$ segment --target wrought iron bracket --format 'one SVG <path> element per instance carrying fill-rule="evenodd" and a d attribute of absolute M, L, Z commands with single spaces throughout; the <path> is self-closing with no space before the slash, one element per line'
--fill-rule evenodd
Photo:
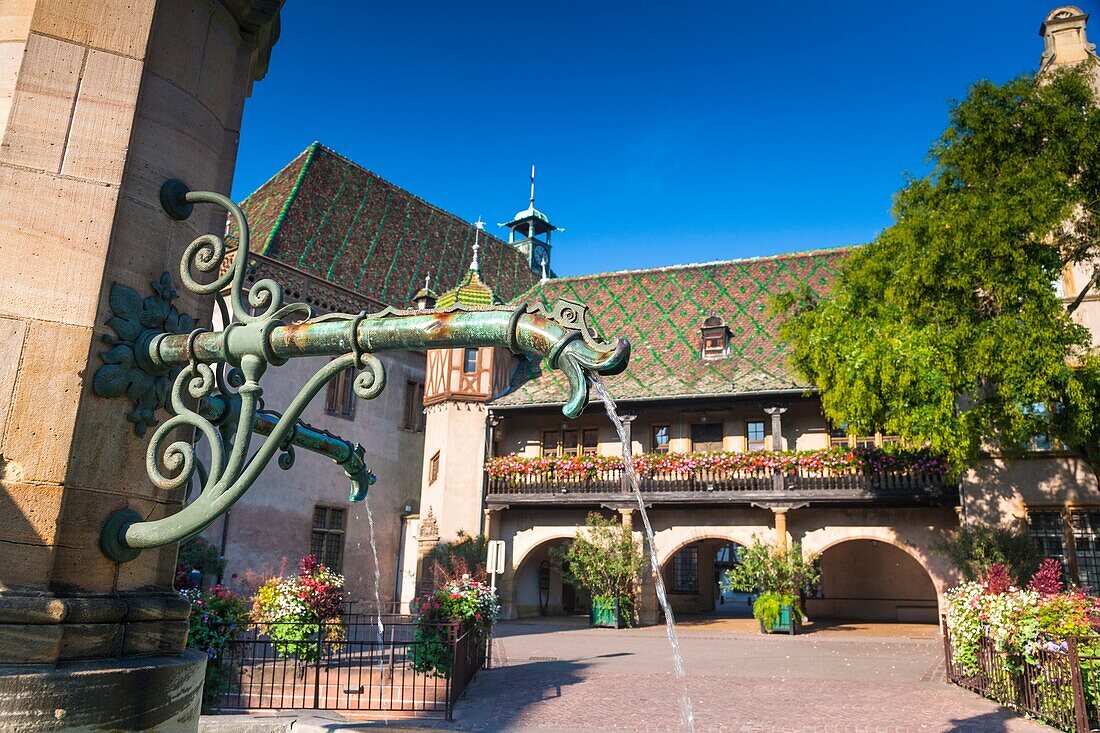
<path fill-rule="evenodd" d="M 165 493 L 191 485 L 197 472 L 201 492 L 173 516 L 147 522 L 130 508 L 112 514 L 101 530 L 100 546 L 106 555 L 119 563 L 133 560 L 142 550 L 181 541 L 202 531 L 244 494 L 278 451 L 281 469 L 293 466 L 295 446 L 331 457 L 351 480 L 350 501 L 362 501 L 376 479 L 366 466 L 362 447 L 300 421 L 305 405 L 342 370 L 357 370 L 352 390 L 365 401 L 382 393 L 386 373 L 375 352 L 470 346 L 500 346 L 521 355 L 544 357 L 548 366 L 563 371 L 570 384 L 570 395 L 563 408 L 564 415 L 576 418 L 588 401 L 589 374 L 617 374 L 628 365 L 630 346 L 623 338 L 609 344 L 597 336 L 584 305 L 562 299 L 551 304 L 422 310 L 386 309 L 376 314 L 327 314 L 317 318 L 305 304 L 284 304 L 282 286 L 270 279 L 260 279 L 246 292 L 244 286 L 249 247 L 248 223 L 238 206 L 220 194 L 190 190 L 182 181 L 166 181 L 159 192 L 162 206 L 171 219 L 187 219 L 196 204 L 213 204 L 227 209 L 238 234 L 238 254 L 227 263 L 230 252 L 221 236 L 202 234 L 185 249 L 178 272 L 181 282 L 191 293 L 214 296 L 226 326 L 219 332 L 196 328 L 196 321 L 171 305 L 177 294 L 167 273 L 152 285 L 154 294 L 143 299 L 134 289 L 116 283 L 111 288 L 108 348 L 93 379 L 93 390 L 102 397 L 126 397 L 133 406 L 127 415 L 137 436 L 156 426 L 146 452 L 147 474 L 154 485 Z M 283 413 L 264 409 L 260 381 L 267 369 L 304 356 L 335 356 L 308 379 Z M 203 465 L 194 446 L 203 440 L 210 456 Z M 158 426 L 156 414 L 162 406 L 171 416 Z M 253 436 L 267 437 L 249 456 Z"/>

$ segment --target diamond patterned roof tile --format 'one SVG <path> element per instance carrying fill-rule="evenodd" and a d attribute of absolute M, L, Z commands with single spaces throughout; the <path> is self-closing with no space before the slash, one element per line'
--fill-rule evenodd
<path fill-rule="evenodd" d="M 768 308 L 769 297 L 805 284 L 818 293 L 827 291 L 850 247 L 766 257 L 554 279 L 540 283 L 513 301 L 549 303 L 561 297 L 585 302 L 600 334 L 626 337 L 633 344 L 630 365 L 624 373 L 607 379 L 612 394 L 622 400 L 672 398 L 702 395 L 732 395 L 813 388 L 797 376 L 786 360 L 786 349 L 778 334 L 779 318 Z M 500 407 L 565 403 L 568 385 L 544 364 L 529 362 L 516 371 L 510 391 L 493 402 Z M 703 361 L 701 322 L 713 313 L 725 318 L 730 329 L 730 353 L 726 359 Z"/>

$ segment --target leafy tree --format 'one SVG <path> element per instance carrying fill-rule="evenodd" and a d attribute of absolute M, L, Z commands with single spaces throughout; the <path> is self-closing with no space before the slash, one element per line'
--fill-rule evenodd
<path fill-rule="evenodd" d="M 629 529 L 614 519 L 608 519 L 594 512 L 587 516 L 585 529 L 567 546 L 554 552 L 554 558 L 565 568 L 564 579 L 574 587 L 587 590 L 595 601 L 610 602 L 617 600 L 624 601 L 632 609 L 635 592 L 635 579 L 643 564 L 641 549 Z"/>
<path fill-rule="evenodd" d="M 459 579 L 464 574 L 468 574 L 477 580 L 487 580 L 486 561 L 489 539 L 484 535 L 467 535 L 460 531 L 457 539 L 451 542 L 443 542 L 435 546 L 430 553 L 430 558 L 435 561 L 435 570 L 437 577 L 437 583 Z"/>
<path fill-rule="evenodd" d="M 946 540 L 934 546 L 935 551 L 949 558 L 967 581 L 983 580 L 994 565 L 1001 565 L 1006 569 L 1012 581 L 1020 585 L 1035 572 L 1040 560 L 1039 548 L 1025 526 L 962 525 L 951 533 Z"/>
<path fill-rule="evenodd" d="M 798 596 L 805 587 L 813 585 L 820 579 L 820 572 L 814 564 L 805 560 L 799 544 L 795 543 L 784 549 L 763 542 L 758 538 L 754 538 L 753 545 L 739 549 L 737 565 L 726 571 L 724 586 L 729 589 L 745 592 L 763 592 L 769 594 Z"/>
<path fill-rule="evenodd" d="M 1095 258 L 1100 210 L 1100 116 L 1095 93 L 1083 71 L 1066 70 L 1041 77 L 1023 76 L 999 86 L 985 81 L 972 85 L 967 98 L 953 106 L 948 127 L 930 151 L 931 173 L 910 179 L 894 200 L 895 222 L 867 246 L 852 250 L 832 291 L 821 299 L 805 289 L 778 297 L 778 308 L 789 316 L 781 330 L 792 345 L 792 363 L 820 389 L 826 417 L 861 434 L 879 430 L 944 453 L 958 469 L 975 459 L 984 445 L 1010 454 L 1026 447 L 1033 436 L 1046 433 L 1083 455 L 1095 469 L 1100 465 L 1100 371 L 1088 331 L 1070 317 L 1082 298 L 1066 306 L 1052 286 L 1068 264 L 1090 266 Z"/>

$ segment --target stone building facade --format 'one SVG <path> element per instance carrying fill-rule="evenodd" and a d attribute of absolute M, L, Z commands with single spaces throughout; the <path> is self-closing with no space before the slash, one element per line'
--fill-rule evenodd
<path fill-rule="evenodd" d="M 1025 459 L 1007 460 L 993 455 L 954 484 L 892 475 L 846 484 L 830 472 L 789 476 L 766 485 L 689 471 L 644 480 L 643 491 L 655 531 L 656 551 L 675 610 L 707 613 L 723 601 L 715 583 L 735 547 L 759 537 L 782 544 L 799 541 L 804 554 L 820 562 L 823 582 L 805 606 L 809 616 L 935 622 L 944 591 L 957 579 L 947 560 L 931 548 L 961 522 L 1028 522 L 1048 554 L 1065 559 L 1071 575 L 1095 587 L 1100 583 L 1100 500 L 1093 472 L 1078 458 L 1046 448 Z M 743 260 L 543 280 L 514 301 L 548 303 L 566 299 L 587 304 L 592 321 L 604 334 L 629 338 L 633 346 L 630 369 L 606 381 L 627 422 L 633 453 L 816 449 L 838 444 L 881 445 L 889 436 L 850 436 L 824 419 L 814 388 L 791 373 L 768 296 L 804 284 L 821 293 L 830 286 L 846 254 L 842 249 Z M 577 421 L 563 421 L 564 383 L 547 365 L 492 352 L 469 359 L 458 349 L 433 357 L 453 374 L 460 364 L 468 367 L 463 386 L 427 391 L 428 415 L 420 511 L 431 523 L 407 536 L 405 556 L 424 555 L 436 542 L 481 532 L 507 543 L 507 568 L 499 582 L 506 617 L 581 611 L 586 603 L 563 580 L 549 553 L 576 535 L 588 512 L 618 513 L 624 523 L 637 528 L 637 509 L 620 476 L 491 478 L 484 469 L 492 456 L 620 455 L 620 441 L 599 405 L 591 405 Z M 1100 72 L 1100 61 L 1085 34 L 1086 14 L 1068 5 L 1050 12 L 1040 30 L 1045 42 L 1041 71 L 1083 62 Z M 1059 286 L 1069 304 L 1086 288 L 1093 275 L 1081 267 L 1067 270 Z M 1074 316 L 1100 336 L 1096 292 L 1087 292 Z M 640 607 L 643 620 L 656 619 L 653 591 L 644 581 Z M 417 583 L 406 577 L 403 600 L 412 598 Z M 503 388 L 486 389 L 507 371 L 511 376 Z"/>

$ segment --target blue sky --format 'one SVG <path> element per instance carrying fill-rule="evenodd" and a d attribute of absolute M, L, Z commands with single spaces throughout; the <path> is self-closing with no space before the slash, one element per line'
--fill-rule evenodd
<path fill-rule="evenodd" d="M 316 139 L 385 178 L 466 219 L 502 222 L 527 205 L 529 165 L 538 164 L 538 207 L 566 230 L 554 240 L 553 267 L 562 275 L 771 254 L 865 242 L 889 223 L 891 198 L 908 173 L 924 173 L 929 145 L 945 126 L 950 103 L 978 78 L 1001 82 L 1037 67 L 1042 48 L 1038 27 L 1054 4 L 1018 0 L 902 3 L 880 2 L 584 2 L 372 3 L 289 0 L 267 78 L 255 85 L 245 110 L 233 196 L 240 200 Z M 1078 3 L 1087 12 L 1096 12 L 1099 0 Z"/>

